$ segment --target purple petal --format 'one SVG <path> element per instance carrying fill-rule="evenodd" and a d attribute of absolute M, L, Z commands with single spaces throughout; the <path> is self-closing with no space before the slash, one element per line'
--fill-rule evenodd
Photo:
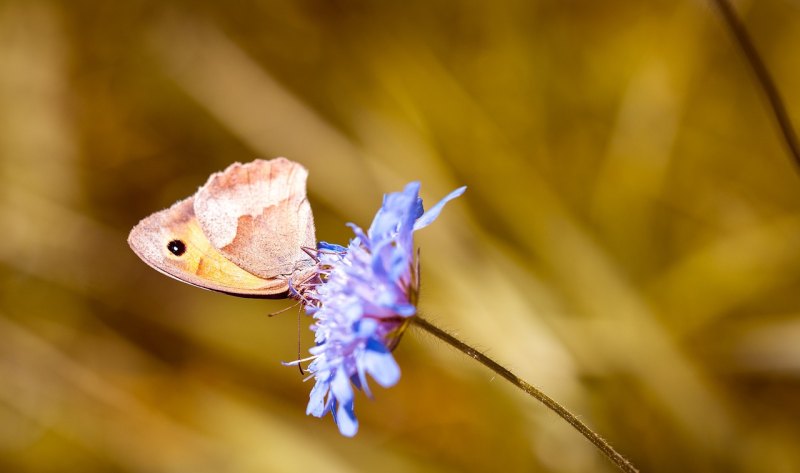
<path fill-rule="evenodd" d="M 345 403 L 339 403 L 339 404 L 335 412 L 334 419 L 338 427 L 341 434 L 348 437 L 352 437 L 358 432 L 358 422 L 354 413 L 354 409 L 352 401 Z"/>
<path fill-rule="evenodd" d="M 358 319 L 353 325 L 353 330 L 359 337 L 366 338 L 370 337 L 374 333 L 378 327 L 378 322 L 373 319 Z"/>
<path fill-rule="evenodd" d="M 341 245 L 329 243 L 328 242 L 320 241 L 317 246 L 318 250 L 334 251 L 332 252 L 342 253 L 346 252 L 347 249 Z"/>
<path fill-rule="evenodd" d="M 420 186 L 420 182 L 412 182 L 406 185 L 405 189 L 401 192 L 386 194 L 381 208 L 376 215 L 368 232 L 369 237 L 379 239 L 387 236 L 397 231 L 398 227 L 402 228 L 414 221 L 422 214 L 423 210 L 422 203 L 418 196 Z"/>
<path fill-rule="evenodd" d="M 417 313 L 416 307 L 412 304 L 408 303 L 403 303 L 401 304 L 394 304 L 392 307 L 393 311 L 398 315 L 405 317 L 411 317 Z"/>
<path fill-rule="evenodd" d="M 317 381 L 315 385 L 312 389 L 309 397 L 310 397 L 306 412 L 307 415 L 312 415 L 316 417 L 322 417 L 325 413 L 325 397 L 328 391 L 329 386 L 327 382 Z"/>
<path fill-rule="evenodd" d="M 353 240 L 351 240 L 350 246 L 363 244 L 363 245 L 368 248 L 372 245 L 370 239 L 367 234 L 364 233 L 363 229 L 353 223 L 347 223 L 346 225 L 351 228 L 356 236 Z"/>
<path fill-rule="evenodd" d="M 438 216 L 445 204 L 449 201 L 463 194 L 466 190 L 466 186 L 463 186 L 453 191 L 426 212 L 418 219 L 414 225 L 414 229 L 415 231 L 425 227 L 434 221 Z"/>
<path fill-rule="evenodd" d="M 384 387 L 391 387 L 399 381 L 400 375 L 400 369 L 392 355 L 382 343 L 373 338 L 368 341 L 366 349 L 362 358 L 362 363 L 364 370 L 372 376 L 378 384 Z"/>
<path fill-rule="evenodd" d="M 339 403 L 345 403 L 352 402 L 353 398 L 353 391 L 350 384 L 348 376 L 344 367 L 340 367 L 336 372 L 330 384 L 330 388 L 334 396 Z"/>

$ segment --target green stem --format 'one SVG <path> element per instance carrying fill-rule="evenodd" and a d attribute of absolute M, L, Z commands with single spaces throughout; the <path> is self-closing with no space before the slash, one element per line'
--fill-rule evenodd
<path fill-rule="evenodd" d="M 592 443 L 623 472 L 634 473 L 639 471 L 628 460 L 619 453 L 606 441 L 582 422 L 574 415 L 554 400 L 507 369 L 492 359 L 421 317 L 416 316 L 411 319 L 417 326 L 476 360 L 504 378 L 523 391 L 542 403 L 561 417 L 577 430 Z"/>

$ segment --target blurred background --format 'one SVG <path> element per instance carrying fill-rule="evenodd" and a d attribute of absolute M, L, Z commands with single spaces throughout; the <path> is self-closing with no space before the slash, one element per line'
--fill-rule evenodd
<path fill-rule="evenodd" d="M 395 353 L 404 375 L 396 387 L 355 400 L 362 429 L 354 439 L 341 438 L 331 418 L 317 419 L 304 414 L 311 383 L 281 362 L 297 359 L 297 321 L 294 310 L 269 318 L 289 302 L 241 299 L 201 290 L 167 278 L 140 262 L 126 244 L 127 231 L 141 218 L 195 192 L 210 174 L 236 161 L 287 156 L 310 169 L 309 191 L 320 240 L 346 244 L 351 234 L 345 222 L 368 225 L 384 194 L 418 179 L 429 206 L 460 184 L 469 190 L 416 238 L 422 254 L 421 312 L 556 398 L 645 471 L 800 472 L 800 176 L 786 153 L 766 102 L 737 46 L 709 1 L 506 1 L 502 2 L 180 1 L 133 0 L 124 2 L 3 0 L 0 11 L 0 472 L 538 471 L 547 472 L 613 471 L 613 466 L 562 420 L 462 354 L 418 331 L 408 332 Z M 789 0 L 736 3 L 784 95 L 789 112 L 800 118 L 800 2 Z M 302 319 L 302 353 L 313 343 Z"/>

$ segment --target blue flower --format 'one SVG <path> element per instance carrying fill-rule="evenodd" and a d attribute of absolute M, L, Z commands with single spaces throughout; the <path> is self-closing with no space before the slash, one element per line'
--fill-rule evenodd
<path fill-rule="evenodd" d="M 319 282 L 302 294 L 307 313 L 314 317 L 315 346 L 311 350 L 309 370 L 316 382 L 310 394 L 307 413 L 321 418 L 330 411 L 341 433 L 346 436 L 354 436 L 359 428 L 354 412 L 354 386 L 370 395 L 366 374 L 383 387 L 393 386 L 400 379 L 400 370 L 391 353 L 411 319 L 415 315 L 419 284 L 417 259 L 413 244 L 413 232 L 428 225 L 435 220 L 446 202 L 461 195 L 466 187 L 455 190 L 425 213 L 419 195 L 419 182 L 411 182 L 402 191 L 385 195 L 383 203 L 366 234 L 359 226 L 348 224 L 356 234 L 347 247 L 321 242 L 318 247 L 319 269 Z"/>

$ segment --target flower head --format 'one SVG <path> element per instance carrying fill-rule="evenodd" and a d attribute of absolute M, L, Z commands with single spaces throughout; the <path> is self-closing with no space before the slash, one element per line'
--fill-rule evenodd
<path fill-rule="evenodd" d="M 307 312 L 314 317 L 315 346 L 310 349 L 312 361 L 308 368 L 316 382 L 311 392 L 307 413 L 319 417 L 331 412 L 342 435 L 353 436 L 357 432 L 358 423 L 353 410 L 354 386 L 370 394 L 366 374 L 383 387 L 390 387 L 399 381 L 400 370 L 391 353 L 411 318 L 415 315 L 418 290 L 417 261 L 413 245 L 413 232 L 430 224 L 438 215 L 446 202 L 463 194 L 465 187 L 455 190 L 425 213 L 419 195 L 419 182 L 411 182 L 402 191 L 385 195 L 383 203 L 366 234 L 359 226 L 348 224 L 356 234 L 347 247 L 320 242 L 318 250 L 320 282 L 303 294 Z"/>

